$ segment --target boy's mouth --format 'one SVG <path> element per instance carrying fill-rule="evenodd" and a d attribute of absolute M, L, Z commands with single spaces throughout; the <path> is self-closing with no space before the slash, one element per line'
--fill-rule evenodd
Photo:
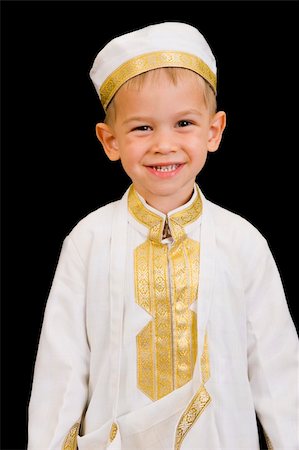
<path fill-rule="evenodd" d="M 147 166 L 147 169 L 153 174 L 161 178 L 166 178 L 175 176 L 182 168 L 185 165 L 182 163 L 173 163 L 169 164 L 163 164 L 151 165 Z"/>
<path fill-rule="evenodd" d="M 170 172 L 175 170 L 181 165 L 179 164 L 171 164 L 169 165 L 163 165 L 151 166 L 153 169 L 159 172 Z"/>

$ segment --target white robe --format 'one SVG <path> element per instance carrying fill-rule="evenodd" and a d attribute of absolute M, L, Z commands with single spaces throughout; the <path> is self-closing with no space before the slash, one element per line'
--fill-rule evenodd
<path fill-rule="evenodd" d="M 79 450 L 100 450 L 108 448 L 112 450 L 174 450 L 176 427 L 183 412 L 203 381 L 198 356 L 193 378 L 190 382 L 158 401 L 141 401 L 135 410 L 127 411 L 122 406 L 122 390 L 124 309 L 127 271 L 129 214 L 126 193 L 121 200 L 107 205 L 90 214 L 75 227 L 64 242 L 47 305 L 39 344 L 29 409 L 28 450 L 59 450 L 65 447 L 65 438 L 74 424 L 81 422 L 78 445 Z M 201 449 L 206 450 L 253 450 L 259 448 L 256 419 L 257 415 L 275 450 L 299 450 L 298 416 L 299 366 L 298 337 L 290 315 L 277 268 L 266 241 L 256 229 L 244 219 L 206 200 L 201 192 L 203 207 L 201 222 L 199 293 L 197 301 L 198 355 L 202 355 L 205 333 L 209 341 L 210 375 L 205 387 L 211 399 L 181 444 L 181 450 Z M 119 427 L 115 437 L 109 444 L 109 434 L 113 422 Z M 127 398 L 136 393 L 126 392 Z"/>

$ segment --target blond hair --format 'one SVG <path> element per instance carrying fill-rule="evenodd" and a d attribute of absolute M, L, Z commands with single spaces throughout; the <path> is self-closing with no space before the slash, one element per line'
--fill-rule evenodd
<path fill-rule="evenodd" d="M 147 72 L 140 74 L 128 80 L 121 88 L 125 88 L 128 89 L 133 88 L 139 90 L 141 89 L 147 79 L 150 77 L 154 79 L 158 77 L 162 71 L 166 74 L 171 82 L 175 85 L 177 84 L 179 79 L 186 75 L 188 71 L 188 75 L 192 76 L 203 85 L 204 89 L 204 100 L 205 104 L 208 108 L 211 115 L 215 114 L 217 110 L 216 96 L 212 88 L 208 82 L 196 73 L 188 69 L 183 68 L 171 67 L 165 67 L 151 70 Z M 116 118 L 115 95 L 109 104 L 107 108 L 106 116 L 104 122 L 110 125 L 113 123 Z"/>

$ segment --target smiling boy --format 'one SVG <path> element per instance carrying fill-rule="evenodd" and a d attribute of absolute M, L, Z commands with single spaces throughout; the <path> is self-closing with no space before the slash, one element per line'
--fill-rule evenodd
<path fill-rule="evenodd" d="M 204 449 L 251 450 L 259 448 L 256 414 L 260 420 L 270 448 L 294 450 L 298 447 L 298 339 L 287 305 L 277 268 L 265 240 L 253 226 L 242 218 L 208 201 L 194 180 L 205 164 L 208 153 L 218 149 L 225 126 L 225 112 L 216 110 L 216 63 L 210 48 L 197 29 L 187 24 L 167 22 L 150 26 L 115 38 L 98 53 L 90 74 L 106 112 L 105 122 L 97 124 L 96 133 L 108 157 L 114 161 L 119 159 L 132 182 L 122 199 L 97 210 L 78 223 L 65 240 L 47 305 L 36 364 L 29 414 L 29 449 L 112 449 L 133 450 Z"/>
<path fill-rule="evenodd" d="M 208 152 L 217 150 L 225 124 L 225 112 L 214 112 L 213 100 L 205 99 L 205 90 L 211 90 L 204 80 L 195 73 L 187 69 L 163 68 L 143 74 L 143 81 L 134 79 L 128 82 L 116 93 L 113 108 L 118 113 L 105 124 L 97 124 L 97 136 L 102 143 L 106 153 L 111 160 L 121 159 L 124 169 L 131 179 L 137 192 L 142 196 L 147 203 L 165 214 L 189 201 L 193 190 L 196 176 L 204 166 Z M 211 92 L 209 96 L 215 95 Z"/>

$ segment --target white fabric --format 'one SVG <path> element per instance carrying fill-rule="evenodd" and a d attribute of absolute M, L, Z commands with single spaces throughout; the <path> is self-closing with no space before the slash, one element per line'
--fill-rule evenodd
<path fill-rule="evenodd" d="M 78 450 L 134 450 L 173 449 L 175 428 L 181 414 L 200 385 L 201 377 L 198 365 L 191 382 L 156 402 L 144 401 L 136 395 L 136 388 L 121 376 L 124 366 L 132 362 L 121 352 L 123 332 L 128 333 L 128 315 L 123 316 L 130 288 L 126 282 L 128 254 L 131 245 L 135 245 L 133 227 L 127 208 L 127 192 L 122 200 L 110 204 L 90 214 L 77 225 L 65 240 L 47 304 L 35 369 L 33 386 L 29 409 L 29 435 L 28 450 L 60 450 L 71 426 L 83 416 L 81 434 L 78 438 Z M 256 412 L 275 450 L 297 450 L 299 445 L 298 428 L 298 338 L 289 313 L 280 278 L 275 263 L 265 240 L 256 229 L 245 220 L 206 200 L 201 192 L 203 207 L 200 239 L 201 243 L 199 293 L 197 304 L 199 356 L 203 350 L 204 332 L 208 330 L 211 376 L 205 386 L 212 399 L 182 443 L 182 450 L 200 449 L 247 450 L 258 449 L 258 436 L 255 416 Z M 113 421 L 118 424 L 119 430 L 113 442 L 108 446 L 109 431 Z M 135 397 L 131 404 L 125 402 L 131 395 Z"/>
<path fill-rule="evenodd" d="M 98 93 L 101 86 L 106 79 L 110 74 L 124 63 L 135 57 L 148 53 L 159 51 L 180 51 L 195 55 L 204 61 L 215 75 L 217 70 L 215 58 L 206 40 L 200 32 L 194 27 L 186 23 L 174 22 L 165 22 L 148 26 L 117 37 L 113 39 L 97 54 L 90 72 L 91 79 Z"/>

